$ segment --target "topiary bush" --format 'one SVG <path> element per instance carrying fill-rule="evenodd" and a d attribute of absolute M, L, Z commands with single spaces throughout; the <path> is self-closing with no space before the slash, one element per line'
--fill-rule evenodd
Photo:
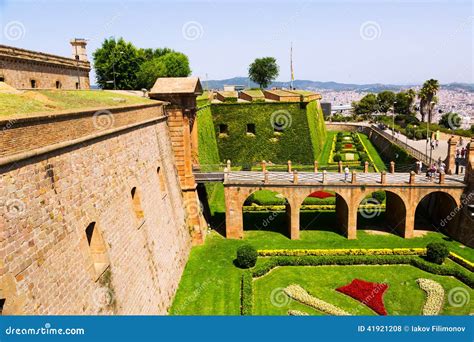
<path fill-rule="evenodd" d="M 386 192 L 382 190 L 380 190 L 372 193 L 372 198 L 373 198 L 381 204 L 382 203 L 383 203 L 386 198 Z"/>
<path fill-rule="evenodd" d="M 426 257 L 428 261 L 438 264 L 442 264 L 449 254 L 449 250 L 445 243 L 438 242 L 432 242 L 434 243 L 429 243 L 427 246 L 427 253 Z"/>
<path fill-rule="evenodd" d="M 342 160 L 342 156 L 338 153 L 334 155 L 333 160 L 334 162 L 338 162 Z"/>
<path fill-rule="evenodd" d="M 237 250 L 237 255 L 236 262 L 237 266 L 241 267 L 242 268 L 250 268 L 254 266 L 255 266 L 258 256 L 257 250 L 252 246 L 247 244 L 240 246 Z"/>

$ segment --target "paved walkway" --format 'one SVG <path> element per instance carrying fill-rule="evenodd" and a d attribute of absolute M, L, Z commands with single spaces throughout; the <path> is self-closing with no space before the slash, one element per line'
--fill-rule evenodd
<path fill-rule="evenodd" d="M 428 149 L 426 149 L 427 143 L 427 139 L 419 140 L 415 140 L 409 139 L 404 135 L 400 133 L 395 135 L 396 138 L 402 142 L 407 144 L 425 155 L 428 150 L 427 154 L 429 157 L 430 153 L 430 147 L 428 144 Z M 438 146 L 432 152 L 432 158 L 435 162 L 440 158 L 445 161 L 448 151 L 448 144 L 447 140 L 440 140 Z M 460 145 L 457 147 L 460 149 L 467 146 L 468 138 L 465 138 L 462 146 Z M 392 130 L 388 128 L 384 131 L 392 136 Z"/>

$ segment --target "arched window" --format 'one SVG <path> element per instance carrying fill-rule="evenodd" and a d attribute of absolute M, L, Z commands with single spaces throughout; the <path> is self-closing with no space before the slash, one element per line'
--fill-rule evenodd
<path fill-rule="evenodd" d="M 131 193 L 133 209 L 134 212 L 136 217 L 140 220 L 144 218 L 144 213 L 141 206 L 141 202 L 139 193 L 136 187 L 134 187 L 133 189 L 132 187 Z"/>
<path fill-rule="evenodd" d="M 95 222 L 91 222 L 87 227 L 85 231 L 87 242 L 89 249 L 90 256 L 92 260 L 93 266 L 97 277 L 101 275 L 109 265 L 109 259 L 107 254 L 106 245 L 101 233 Z"/>
<path fill-rule="evenodd" d="M 36 80 L 32 79 L 31 81 L 30 79 L 30 85 L 32 89 L 38 88 L 37 87 L 37 85 Z"/>
<path fill-rule="evenodd" d="M 6 298 L 0 298 L 0 315 L 4 314 L 3 313 L 4 305 L 5 307 Z"/>
<path fill-rule="evenodd" d="M 60 81 L 56 81 L 55 85 L 56 89 L 61 89 L 62 87 L 62 85 Z"/>

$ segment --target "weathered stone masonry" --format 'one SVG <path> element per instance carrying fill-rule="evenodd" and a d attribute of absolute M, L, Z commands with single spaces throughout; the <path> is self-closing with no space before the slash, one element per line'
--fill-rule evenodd
<path fill-rule="evenodd" d="M 0 299 L 5 299 L 3 314 L 165 314 L 171 303 L 187 259 L 191 245 L 191 237 L 186 225 L 181 192 L 162 103 L 151 105 L 112 109 L 100 119 L 113 123 L 106 126 L 97 125 L 97 117 L 90 112 L 61 114 L 30 119 L 15 119 L 1 123 L 0 138 Z M 95 232 L 88 236 L 91 224 Z"/>

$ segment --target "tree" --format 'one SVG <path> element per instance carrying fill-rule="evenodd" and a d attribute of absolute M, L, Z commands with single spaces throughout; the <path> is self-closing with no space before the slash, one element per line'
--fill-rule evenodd
<path fill-rule="evenodd" d="M 114 89 L 114 79 L 116 89 L 136 89 L 137 83 L 137 79 L 136 75 L 144 59 L 144 55 L 131 43 L 126 41 L 122 38 L 115 40 L 115 38 L 104 39 L 103 45 L 93 53 L 94 66 L 96 73 L 97 82 L 102 89 Z"/>
<path fill-rule="evenodd" d="M 420 113 L 423 121 L 425 121 L 426 114 L 428 116 L 428 122 L 431 123 L 432 119 L 432 113 L 434 105 L 437 100 L 435 96 L 439 89 L 439 82 L 434 79 L 430 79 L 425 81 L 421 89 L 418 94 L 420 101 Z"/>
<path fill-rule="evenodd" d="M 410 89 L 409 91 L 405 92 L 402 91 L 396 94 L 395 99 L 395 105 L 394 103 L 395 112 L 399 114 L 408 115 L 412 114 L 412 107 L 414 100 L 414 94 L 413 96 L 414 91 Z"/>
<path fill-rule="evenodd" d="M 391 107 L 393 107 L 395 100 L 395 96 L 394 92 L 390 91 L 381 91 L 377 96 L 377 102 L 378 110 L 383 113 L 387 113 Z"/>
<path fill-rule="evenodd" d="M 375 112 L 376 111 L 378 106 L 377 101 L 377 96 L 374 94 L 370 93 L 370 94 L 365 95 L 361 100 L 352 104 L 354 113 L 358 115 L 366 115 L 366 116 Z"/>
<path fill-rule="evenodd" d="M 173 52 L 168 52 L 160 57 L 152 57 L 152 59 L 145 61 L 140 67 L 140 69 L 137 73 L 137 84 L 139 88 L 151 89 L 158 77 L 185 77 L 189 76 L 191 72 L 187 56 L 181 53 L 172 51 Z"/>
<path fill-rule="evenodd" d="M 460 117 L 458 113 L 450 112 L 445 114 L 444 114 L 439 121 L 439 124 L 449 129 L 457 129 L 461 127 L 462 118 Z"/>
<path fill-rule="evenodd" d="M 137 84 L 139 88 L 151 89 L 153 86 L 157 78 L 166 76 L 166 68 L 163 62 L 158 58 L 153 58 L 150 60 L 146 61 L 141 65 L 139 70 L 137 73 Z"/>
<path fill-rule="evenodd" d="M 164 77 L 186 77 L 191 74 L 191 70 L 189 65 L 189 61 L 187 56 L 179 52 L 171 52 L 166 54 L 159 58 L 159 59 L 164 65 L 166 72 Z"/>
<path fill-rule="evenodd" d="M 276 62 L 276 59 L 272 57 L 265 57 L 261 58 L 257 58 L 249 67 L 248 74 L 249 72 L 249 78 L 254 82 L 259 84 L 261 88 L 265 88 L 278 76 L 279 72 L 279 68 Z"/>

